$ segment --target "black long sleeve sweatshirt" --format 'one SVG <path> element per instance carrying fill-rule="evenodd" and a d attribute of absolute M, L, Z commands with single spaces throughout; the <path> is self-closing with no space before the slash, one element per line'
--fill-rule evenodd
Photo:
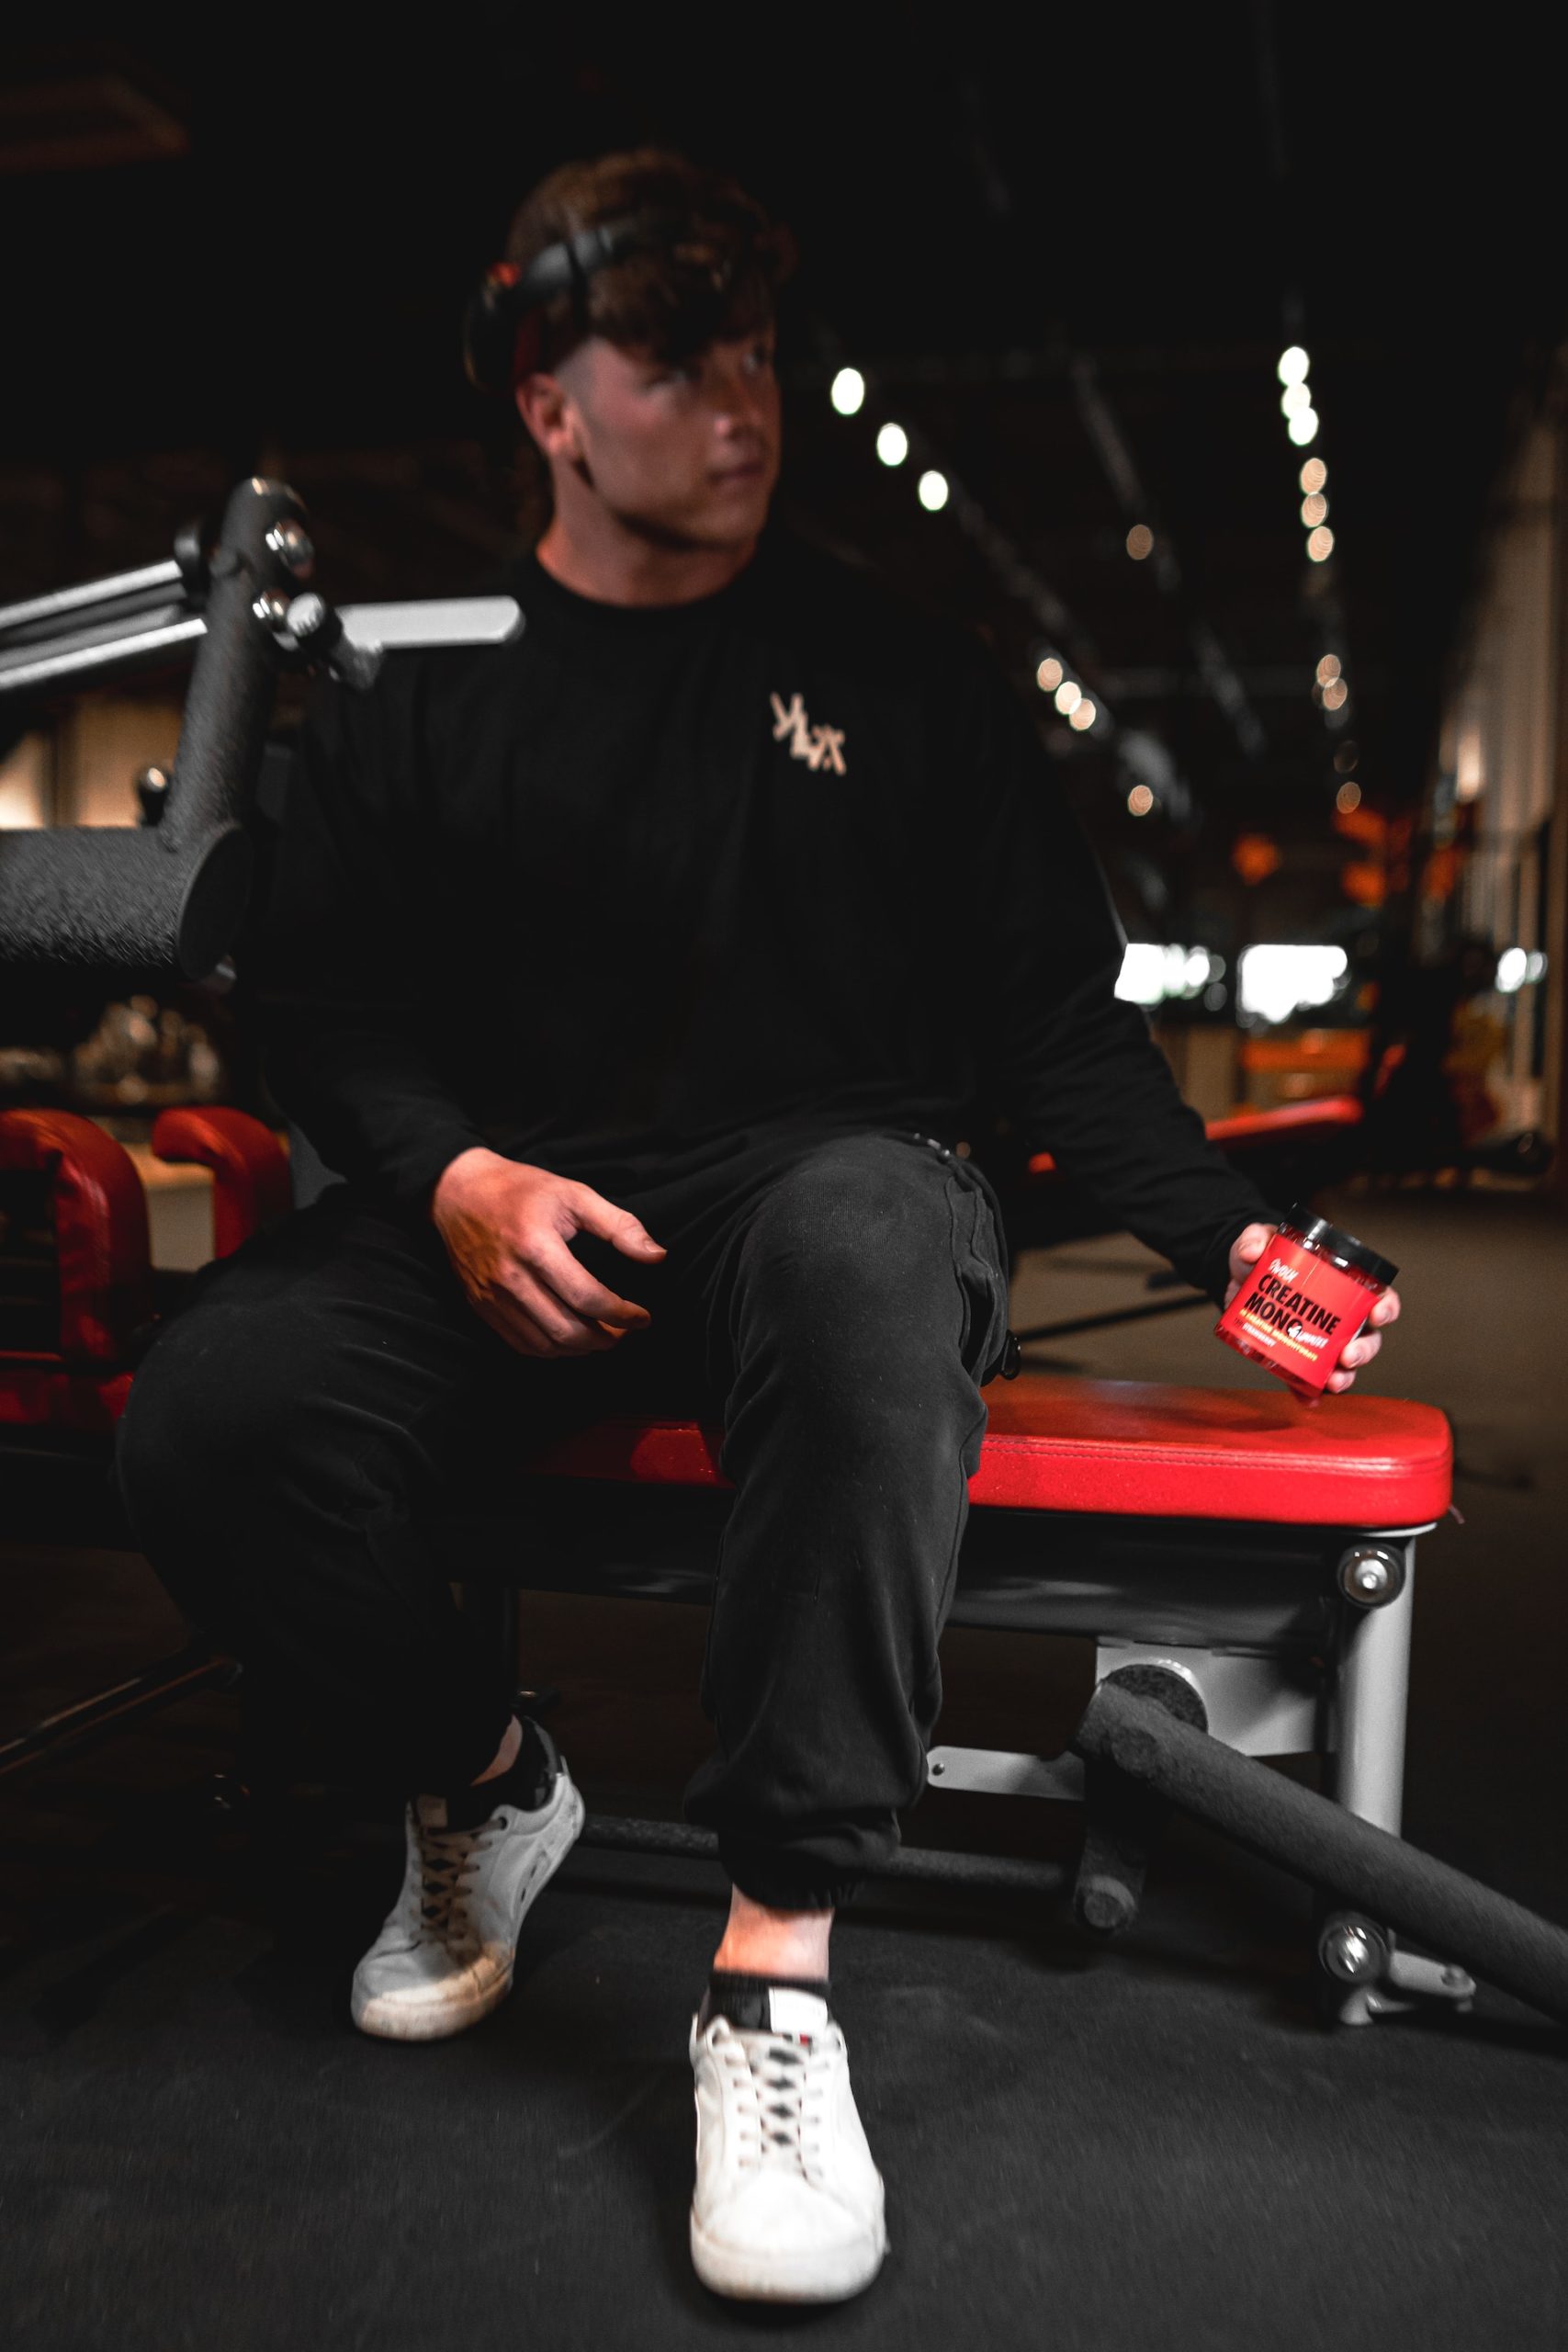
<path fill-rule="evenodd" d="M 278 1100 L 333 1170 L 417 1209 L 453 1157 L 479 1143 L 626 1199 L 679 1175 L 797 1152 L 803 1138 L 895 1125 L 957 1138 L 984 1101 L 1103 1201 L 1111 1216 L 1218 1297 L 1230 1241 L 1266 1204 L 1203 1136 L 1139 1010 L 1113 996 L 1124 942 L 1100 871 L 1026 716 L 984 651 L 846 567 L 772 532 L 743 575 L 718 594 L 680 607 L 612 607 L 570 594 L 528 558 L 513 579 L 527 625 L 513 646 L 394 658 L 370 693 L 320 692 L 300 741 L 255 968 L 267 1077 Z"/>

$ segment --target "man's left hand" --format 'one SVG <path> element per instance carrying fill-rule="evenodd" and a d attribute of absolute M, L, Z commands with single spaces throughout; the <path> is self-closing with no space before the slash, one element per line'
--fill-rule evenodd
<path fill-rule="evenodd" d="M 1353 1385 L 1357 1370 L 1370 1363 L 1382 1348 L 1381 1328 L 1396 1320 L 1402 1308 L 1397 1292 L 1390 1288 L 1374 1303 L 1365 1327 L 1342 1349 L 1337 1366 L 1325 1384 L 1328 1392 L 1341 1393 Z M 1258 1222 L 1246 1227 L 1232 1244 L 1229 1255 L 1230 1280 L 1224 1303 L 1227 1307 L 1273 1238 L 1276 1228 Z"/>

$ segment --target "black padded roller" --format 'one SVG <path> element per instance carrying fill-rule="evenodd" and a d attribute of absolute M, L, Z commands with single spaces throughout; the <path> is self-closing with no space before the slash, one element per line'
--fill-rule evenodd
<path fill-rule="evenodd" d="M 237 934 L 247 900 L 253 859 L 249 835 L 233 824 L 168 850 L 161 840 L 162 829 L 72 828 L 0 832 L 0 965 L 172 969 L 193 980 L 210 974 Z"/>
<path fill-rule="evenodd" d="M 1123 1931 L 1136 1916 L 1148 1867 L 1171 1807 L 1164 1795 L 1106 1765 L 1097 1762 L 1085 1767 L 1085 1839 L 1074 1889 L 1073 1914 L 1080 1926 L 1103 1938 Z M 1207 1730 L 1207 1713 L 1198 1691 L 1181 1675 L 1156 1664 L 1138 1663 L 1117 1669 L 1114 1678 L 1120 1690 L 1156 1703 L 1201 1732 Z"/>
<path fill-rule="evenodd" d="M 1568 2022 L 1568 1932 L 1287 1778 L 1177 1720 L 1158 1703 L 1117 1688 L 1112 1678 L 1097 1690 L 1069 1746 L 1088 1761 L 1111 1765 L 1248 1849 L 1305 1879 L 1559 2020 Z"/>
<path fill-rule="evenodd" d="M 249 479 L 231 494 L 209 571 L 203 638 L 197 647 L 171 783 L 155 827 L 64 828 L 0 833 L 0 965 L 173 969 L 194 980 L 211 972 L 241 930 L 249 888 L 252 854 L 243 824 L 255 787 L 270 720 L 280 656 L 274 631 L 254 608 L 265 590 L 288 594 L 296 583 L 267 537 L 279 521 L 302 516 L 298 499 L 281 484 Z"/>

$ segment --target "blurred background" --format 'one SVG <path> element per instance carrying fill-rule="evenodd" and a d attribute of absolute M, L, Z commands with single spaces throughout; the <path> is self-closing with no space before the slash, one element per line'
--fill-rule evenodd
<path fill-rule="evenodd" d="M 69 45 L 13 51 L 0 116 L 0 225 L 9 266 L 6 429 L 0 458 L 0 602 L 154 560 L 245 471 L 284 475 L 308 502 L 328 594 L 346 598 L 455 593 L 488 582 L 520 543 L 506 430 L 462 379 L 458 317 L 522 193 L 558 161 L 648 139 L 675 143 L 734 169 L 795 230 L 803 259 L 785 317 L 788 519 L 985 635 L 1032 707 L 1107 865 L 1130 941 L 1122 989 L 1146 1004 L 1190 1098 L 1207 1116 L 1323 1096 L 1361 1101 L 1360 1160 L 1413 1182 L 1517 1182 L 1561 1118 L 1568 842 L 1556 653 L 1562 630 L 1564 278 L 1550 242 L 1545 86 L 1499 27 L 1481 51 L 1346 7 L 1234 4 L 1186 14 L 1124 8 L 968 18 L 962 41 L 868 20 L 852 44 L 793 23 L 761 41 L 693 18 L 677 42 L 653 17 L 566 32 L 511 8 L 457 1 L 420 40 L 376 40 L 333 12 L 244 61 L 198 12 L 77 10 Z M 164 1103 L 220 1098 L 267 1110 L 225 1005 L 198 989 L 8 989 L 0 1014 L 0 1100 L 85 1109 L 133 1144 Z M 134 821 L 136 771 L 174 752 L 183 681 L 179 669 L 4 715 L 0 826 Z"/>

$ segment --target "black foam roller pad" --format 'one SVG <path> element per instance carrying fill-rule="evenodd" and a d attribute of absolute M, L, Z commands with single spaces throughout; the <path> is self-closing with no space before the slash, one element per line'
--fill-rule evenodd
<path fill-rule="evenodd" d="M 1305 1879 L 1559 2020 L 1568 2022 L 1568 1932 L 1297 1783 L 1177 1720 L 1156 1702 L 1124 1692 L 1109 1680 L 1099 1687 L 1070 1744 L 1085 1759 L 1111 1765 L 1253 1852 Z"/>
<path fill-rule="evenodd" d="M 174 968 L 191 979 L 202 978 L 214 968 L 240 929 L 249 886 L 252 854 L 249 838 L 239 826 L 228 826 L 169 849 L 156 829 L 85 828 L 0 832 L 0 964 L 39 967 Z"/>
<path fill-rule="evenodd" d="M 202 635 L 189 684 L 173 776 L 156 825 L 134 829 L 63 828 L 0 834 L 0 965 L 175 969 L 192 980 L 206 978 L 233 944 L 244 916 L 253 854 L 244 828 L 263 756 L 279 662 L 278 639 L 263 595 L 287 596 L 295 582 L 274 536 L 278 522 L 303 520 L 303 509 L 287 486 L 250 478 L 231 492 L 210 564 Z"/>

